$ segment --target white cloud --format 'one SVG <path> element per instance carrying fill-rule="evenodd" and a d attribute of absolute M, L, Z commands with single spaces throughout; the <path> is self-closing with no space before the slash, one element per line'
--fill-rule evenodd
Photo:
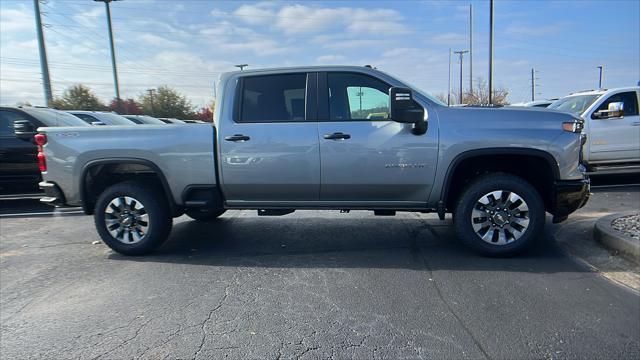
<path fill-rule="evenodd" d="M 83 26 L 94 28 L 99 27 L 103 27 L 106 20 L 106 15 L 103 7 L 98 6 L 91 10 L 85 11 L 73 16 L 74 21 L 75 21 Z M 103 20 L 98 22 L 98 19 Z"/>
<path fill-rule="evenodd" d="M 329 43 L 324 44 L 323 47 L 329 49 L 338 49 L 359 48 L 363 47 L 367 48 L 378 47 L 391 44 L 392 42 L 391 40 L 379 39 L 381 40 L 373 39 L 354 39 L 350 40 L 339 40 L 333 41 Z"/>
<path fill-rule="evenodd" d="M 508 35 L 515 36 L 525 36 L 528 38 L 543 36 L 554 35 L 559 33 L 567 27 L 567 23 L 563 22 L 557 22 L 552 24 L 546 25 L 529 25 L 524 23 L 518 22 L 513 22 L 505 29 L 504 33 Z"/>
<path fill-rule="evenodd" d="M 20 9 L 3 9 L 0 13 L 0 32 L 15 32 L 27 30 L 31 30 L 35 31 L 35 26 L 33 16 L 33 12 L 29 11 L 25 8 Z"/>
<path fill-rule="evenodd" d="M 342 55 L 329 54 L 331 55 L 323 55 L 316 58 L 316 62 L 318 63 L 327 64 L 333 64 L 345 61 L 346 57 Z"/>
<path fill-rule="evenodd" d="M 181 48 L 185 46 L 183 43 L 176 41 L 170 40 L 160 36 L 150 33 L 144 33 L 137 36 L 138 40 L 152 46 L 163 48 Z"/>
<path fill-rule="evenodd" d="M 468 44 L 469 40 L 469 34 L 451 33 L 444 33 L 442 34 L 437 34 L 430 36 L 428 36 L 426 41 L 429 43 L 438 44 Z"/>
<path fill-rule="evenodd" d="M 332 8 L 302 5 L 298 4 L 283 6 L 277 10 L 273 8 L 274 3 L 260 3 L 240 6 L 233 14 L 240 17 L 246 24 L 270 26 L 289 35 L 309 33 L 316 33 L 331 30 L 339 30 L 343 29 L 353 34 L 403 34 L 411 31 L 403 23 L 403 16 L 395 10 L 377 8 L 372 9 L 345 7 Z"/>

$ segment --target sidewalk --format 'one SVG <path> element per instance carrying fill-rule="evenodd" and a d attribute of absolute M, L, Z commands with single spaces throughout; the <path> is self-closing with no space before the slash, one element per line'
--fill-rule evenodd
<path fill-rule="evenodd" d="M 595 223 L 602 217 L 616 213 L 636 210 L 640 208 L 640 186 L 620 188 L 600 189 L 595 190 L 586 206 L 570 216 L 566 222 L 552 226 L 557 242 L 570 253 L 607 278 L 634 290 L 640 292 L 640 266 L 635 263 L 598 243 L 593 235 Z"/>

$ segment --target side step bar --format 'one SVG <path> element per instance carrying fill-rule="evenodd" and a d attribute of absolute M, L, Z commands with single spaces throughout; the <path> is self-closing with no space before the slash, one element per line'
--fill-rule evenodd
<path fill-rule="evenodd" d="M 617 174 L 623 174 L 636 173 L 640 173 L 640 164 L 627 164 L 623 165 L 605 165 L 595 166 L 589 169 L 587 173 L 589 175 L 594 175 Z"/>

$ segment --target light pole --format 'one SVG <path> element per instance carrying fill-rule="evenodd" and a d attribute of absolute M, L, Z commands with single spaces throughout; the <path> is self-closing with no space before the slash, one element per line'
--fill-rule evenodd
<path fill-rule="evenodd" d="M 41 14 L 39 6 L 39 0 L 34 0 L 35 21 L 36 21 L 38 43 L 42 76 L 43 86 L 45 97 L 45 102 L 47 107 L 51 106 L 51 102 L 53 99 L 51 85 L 46 52 L 44 36 L 42 27 Z"/>
<path fill-rule="evenodd" d="M 238 68 L 242 71 L 243 71 L 244 67 L 250 66 L 247 64 L 236 64 L 238 65 L 233 65 Z"/>
<path fill-rule="evenodd" d="M 470 76 L 469 83 L 469 90 L 470 94 L 473 94 L 473 9 L 472 4 L 469 4 L 469 72 Z"/>
<path fill-rule="evenodd" d="M 489 40 L 489 63 L 488 86 L 488 95 L 489 105 L 491 105 L 493 100 L 493 40 L 494 18 L 494 5 L 493 0 L 490 0 L 490 26 L 489 33 L 490 31 Z"/>
<path fill-rule="evenodd" d="M 112 26 L 110 10 L 110 2 L 118 0 L 93 0 L 99 2 L 104 2 L 106 11 L 109 37 L 113 75 L 116 99 L 119 107 L 121 102 L 119 87 L 119 83 L 117 71 L 115 52 L 115 44 L 114 42 Z"/>
<path fill-rule="evenodd" d="M 449 61 L 448 82 L 448 86 L 447 101 L 447 105 L 450 106 L 451 104 L 451 48 L 449 48 Z"/>
<path fill-rule="evenodd" d="M 455 51 L 454 53 L 458 54 L 459 55 L 460 63 L 460 80 L 459 99 L 459 103 L 462 104 L 463 102 L 463 56 L 464 54 L 469 52 L 468 50 L 464 50 L 462 51 Z"/>
<path fill-rule="evenodd" d="M 599 70 L 599 82 L 598 89 L 602 89 L 603 70 L 603 65 L 598 66 L 597 67 Z"/>

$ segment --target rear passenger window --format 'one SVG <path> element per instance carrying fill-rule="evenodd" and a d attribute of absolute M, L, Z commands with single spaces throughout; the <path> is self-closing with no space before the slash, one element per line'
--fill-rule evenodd
<path fill-rule="evenodd" d="M 239 122 L 267 122 L 290 121 L 305 121 L 305 102 L 307 74 L 282 74 L 280 75 L 274 75 L 247 77 L 243 79 Z"/>

